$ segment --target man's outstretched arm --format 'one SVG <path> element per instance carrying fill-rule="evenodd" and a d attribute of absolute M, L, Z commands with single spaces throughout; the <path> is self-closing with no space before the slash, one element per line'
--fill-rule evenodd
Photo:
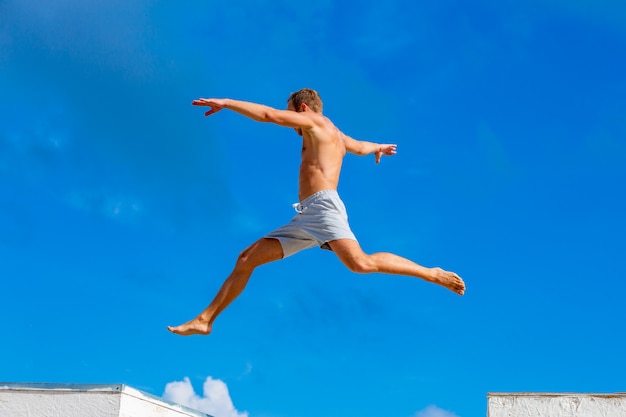
<path fill-rule="evenodd" d="M 343 136 L 346 149 L 346 151 L 356 155 L 363 156 L 371 154 L 374 154 L 376 159 L 375 161 L 377 165 L 383 155 L 388 156 L 396 154 L 397 144 L 381 144 L 370 142 L 356 140 L 344 134 Z"/>
<path fill-rule="evenodd" d="M 209 106 L 211 109 L 205 113 L 205 117 L 211 115 L 223 109 L 229 109 L 245 116 L 259 122 L 269 122 L 284 126 L 295 128 L 309 128 L 313 126 L 313 122 L 310 118 L 303 114 L 287 110 L 281 110 L 265 105 L 251 102 L 229 99 L 202 98 L 193 101 L 192 104 L 196 106 Z"/>

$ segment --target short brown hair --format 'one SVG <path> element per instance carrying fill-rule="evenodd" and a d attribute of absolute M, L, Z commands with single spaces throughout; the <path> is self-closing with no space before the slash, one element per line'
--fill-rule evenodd
<path fill-rule="evenodd" d="M 301 105 L 304 103 L 314 111 L 318 113 L 322 113 L 322 102 L 321 98 L 318 93 L 314 90 L 309 88 L 304 88 L 291 94 L 287 102 L 291 101 L 296 111 L 300 111 Z"/>

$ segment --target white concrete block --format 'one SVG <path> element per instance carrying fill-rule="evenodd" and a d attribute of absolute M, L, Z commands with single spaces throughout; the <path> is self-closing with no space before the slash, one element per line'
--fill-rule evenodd
<path fill-rule="evenodd" d="M 488 417 L 626 417 L 626 393 L 604 394 L 576 393 L 488 393 Z"/>
<path fill-rule="evenodd" d="M 167 401 L 124 385 L 47 384 L 29 383 L 0 383 L 0 417 L 155 417 L 211 417 L 208 415 Z"/>

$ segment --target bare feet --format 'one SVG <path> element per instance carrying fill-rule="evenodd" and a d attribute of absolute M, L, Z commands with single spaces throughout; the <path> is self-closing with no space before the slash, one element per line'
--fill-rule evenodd
<path fill-rule="evenodd" d="M 207 335 L 211 333 L 212 328 L 212 324 L 205 320 L 200 317 L 198 317 L 184 324 L 177 326 L 168 326 L 168 330 L 173 333 L 179 335 L 185 336 L 194 335 Z"/>
<path fill-rule="evenodd" d="M 433 268 L 434 273 L 434 277 L 433 282 L 443 286 L 456 293 L 463 296 L 466 288 L 464 281 L 457 274 L 452 272 L 446 271 L 440 268 Z"/>

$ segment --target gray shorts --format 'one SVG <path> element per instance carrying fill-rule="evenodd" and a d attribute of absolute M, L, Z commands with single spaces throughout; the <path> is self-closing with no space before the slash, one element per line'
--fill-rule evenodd
<path fill-rule="evenodd" d="M 346 239 L 357 240 L 349 227 L 346 209 L 338 194 L 335 190 L 322 190 L 293 205 L 298 214 L 287 224 L 267 234 L 263 237 L 278 239 L 282 246 L 284 259 L 302 250 L 317 246 L 323 249 L 330 249 L 328 242 L 340 239 Z"/>

